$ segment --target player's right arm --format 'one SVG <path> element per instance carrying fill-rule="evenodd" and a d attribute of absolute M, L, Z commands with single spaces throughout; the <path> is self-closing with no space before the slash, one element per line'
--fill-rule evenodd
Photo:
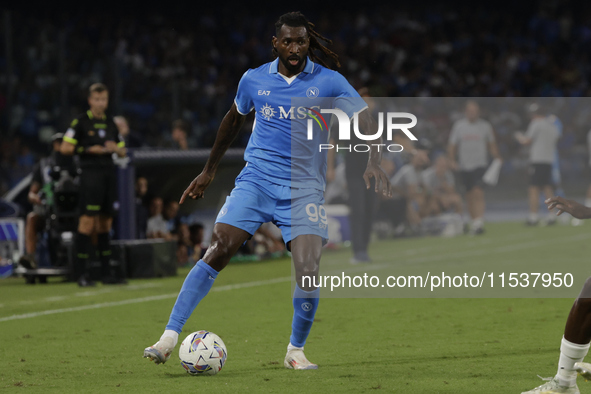
<path fill-rule="evenodd" d="M 193 199 L 202 198 L 205 190 L 213 180 L 219 164 L 225 153 L 238 134 L 247 116 L 240 113 L 234 103 L 223 119 L 218 130 L 215 141 L 208 160 L 202 172 L 192 181 L 183 194 L 179 203 L 182 204 L 188 196 Z"/>

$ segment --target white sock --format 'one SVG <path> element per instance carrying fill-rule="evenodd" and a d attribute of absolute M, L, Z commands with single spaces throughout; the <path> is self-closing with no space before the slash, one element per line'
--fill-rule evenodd
<path fill-rule="evenodd" d="M 178 335 L 179 335 L 176 331 L 172 330 L 165 330 L 160 339 L 161 340 L 165 339 L 164 338 L 168 337 L 173 339 L 174 346 L 176 346 L 176 345 L 178 341 Z"/>
<path fill-rule="evenodd" d="M 561 385 L 570 387 L 576 384 L 577 373 L 574 369 L 574 364 L 583 360 L 587 353 L 590 347 L 590 344 L 582 345 L 573 343 L 567 340 L 563 337 L 560 349 L 561 351 L 557 375 L 556 375 Z"/>
<path fill-rule="evenodd" d="M 483 227 L 483 222 L 484 224 L 483 218 L 475 218 L 472 222 L 472 228 L 475 229 L 479 229 Z"/>
<path fill-rule="evenodd" d="M 536 213 L 529 213 L 529 220 L 530 222 L 534 222 L 538 221 L 538 214 Z"/>
<path fill-rule="evenodd" d="M 591 207 L 591 197 L 587 197 L 585 200 L 585 206 L 590 207 Z"/>
<path fill-rule="evenodd" d="M 295 347 L 295 346 L 290 343 L 292 342 L 290 342 L 287 348 L 287 350 L 288 352 L 292 350 L 302 350 L 303 352 L 304 348 L 302 347 Z"/>

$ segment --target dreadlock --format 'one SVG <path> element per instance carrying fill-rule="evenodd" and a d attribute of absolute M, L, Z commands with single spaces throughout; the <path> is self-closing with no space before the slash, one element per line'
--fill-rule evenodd
<path fill-rule="evenodd" d="M 309 21 L 301 12 L 298 11 L 294 12 L 290 12 L 280 16 L 278 20 L 275 24 L 276 34 L 278 36 L 283 24 L 292 27 L 305 27 L 308 34 L 310 42 L 309 49 L 309 56 L 312 61 L 319 63 L 325 67 L 330 68 L 323 60 L 314 53 L 315 50 L 319 50 L 325 56 L 331 59 L 334 64 L 338 67 L 342 67 L 339 61 L 338 55 L 319 42 L 323 41 L 330 45 L 332 41 L 323 36 L 314 30 L 315 25 Z M 277 56 L 277 53 L 273 50 L 274 55 Z"/>

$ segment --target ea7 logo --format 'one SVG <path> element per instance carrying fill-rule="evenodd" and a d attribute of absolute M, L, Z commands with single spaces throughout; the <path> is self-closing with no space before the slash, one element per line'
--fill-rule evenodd
<path fill-rule="evenodd" d="M 262 90 L 258 90 L 258 95 L 260 95 L 269 96 L 271 92 L 271 91 Z"/>

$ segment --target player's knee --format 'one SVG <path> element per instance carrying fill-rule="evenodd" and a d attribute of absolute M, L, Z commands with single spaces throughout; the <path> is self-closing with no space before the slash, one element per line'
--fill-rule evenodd
<path fill-rule="evenodd" d="M 224 240 L 224 237 L 218 237 L 214 232 L 210 246 L 207 251 L 203 259 L 206 263 L 219 272 L 228 264 L 232 256 L 232 250 L 233 250 L 229 244 L 229 242 Z"/>

